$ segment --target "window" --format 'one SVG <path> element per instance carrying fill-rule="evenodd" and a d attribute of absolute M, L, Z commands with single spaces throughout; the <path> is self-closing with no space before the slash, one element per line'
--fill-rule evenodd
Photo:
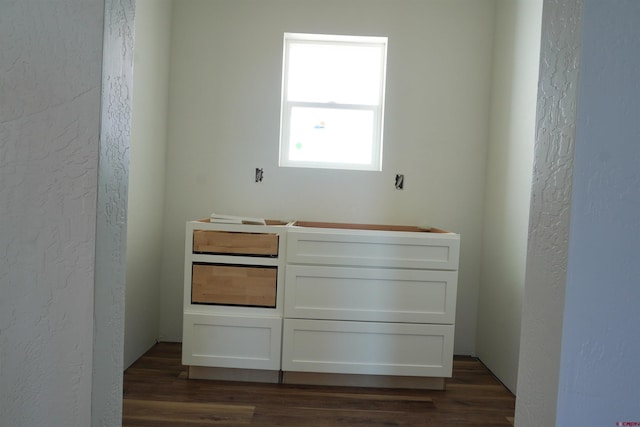
<path fill-rule="evenodd" d="M 382 140 L 387 37 L 363 37 L 284 33 L 284 53 L 280 144 L 280 166 L 366 170 L 382 170 Z"/>

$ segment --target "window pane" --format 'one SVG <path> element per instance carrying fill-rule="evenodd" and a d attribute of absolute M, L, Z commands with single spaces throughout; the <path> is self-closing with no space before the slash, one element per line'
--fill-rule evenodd
<path fill-rule="evenodd" d="M 370 110 L 354 110 L 323 108 L 293 107 L 291 111 L 289 147 L 289 160 L 325 163 L 340 163 L 367 164 L 371 163 L 374 119 L 374 112 Z"/>
<path fill-rule="evenodd" d="M 380 171 L 382 167 L 382 139 L 387 37 L 285 33 L 280 142 L 280 166 L 347 169 Z"/>
<path fill-rule="evenodd" d="M 378 105 L 380 99 L 381 81 L 381 65 L 383 50 L 381 46 L 356 46 L 348 44 L 319 44 L 290 42 L 289 51 L 288 90 L 287 97 L 288 101 L 298 101 L 347 104 Z"/>

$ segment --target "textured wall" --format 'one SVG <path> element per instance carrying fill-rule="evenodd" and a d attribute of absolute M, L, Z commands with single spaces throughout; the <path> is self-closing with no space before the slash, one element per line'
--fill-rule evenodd
<path fill-rule="evenodd" d="M 563 315 L 568 253 L 569 221 L 571 198 L 577 96 L 581 41 L 582 13 L 582 0 L 545 0 L 543 7 L 540 77 L 537 113 L 537 127 L 530 214 L 529 237 L 522 319 L 522 329 L 518 376 L 516 411 L 516 423 L 517 427 L 532 426 L 550 427 L 555 425 Z"/>
<path fill-rule="evenodd" d="M 565 303 L 558 407 L 558 426 L 612 426 L 627 422 L 640 423 L 640 363 L 640 329 L 638 325 L 638 305 L 640 298 L 640 56 L 640 2 L 633 0 L 598 1 L 584 0 L 584 23 L 574 170 L 568 267 Z"/>
<path fill-rule="evenodd" d="M 94 259 L 102 36 L 103 4 L 97 0 L 58 0 L 54 2 L 35 0 L 0 0 L 0 426 L 87 426 L 90 422 L 92 364 Z"/>
<path fill-rule="evenodd" d="M 126 272 L 126 217 L 128 192 L 129 150 L 131 127 L 134 24 L 135 0 L 106 0 L 105 5 L 101 126 L 100 139 L 98 197 L 96 237 L 96 248 L 93 377 L 92 390 L 92 425 L 109 427 L 121 424 L 125 280 Z"/>

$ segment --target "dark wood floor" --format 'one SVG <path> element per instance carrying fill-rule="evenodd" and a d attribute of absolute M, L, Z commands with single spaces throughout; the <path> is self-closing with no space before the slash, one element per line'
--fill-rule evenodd
<path fill-rule="evenodd" d="M 161 343 L 155 346 L 124 373 L 123 426 L 289 426 L 293 427 L 320 426 L 415 426 L 427 427 L 472 426 L 496 427 L 513 425 L 515 398 L 477 359 L 457 357 L 454 361 L 454 376 L 447 380 L 446 391 L 437 391 L 282 385 L 198 380 L 186 379 L 186 368 L 180 364 L 181 344 Z"/>

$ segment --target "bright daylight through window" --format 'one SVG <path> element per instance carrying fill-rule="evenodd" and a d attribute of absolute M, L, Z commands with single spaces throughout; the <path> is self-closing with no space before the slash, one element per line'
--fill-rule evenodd
<path fill-rule="evenodd" d="M 285 33 L 280 144 L 280 166 L 366 170 L 382 170 L 382 140 L 387 41 L 386 37 L 341 36 Z"/>

